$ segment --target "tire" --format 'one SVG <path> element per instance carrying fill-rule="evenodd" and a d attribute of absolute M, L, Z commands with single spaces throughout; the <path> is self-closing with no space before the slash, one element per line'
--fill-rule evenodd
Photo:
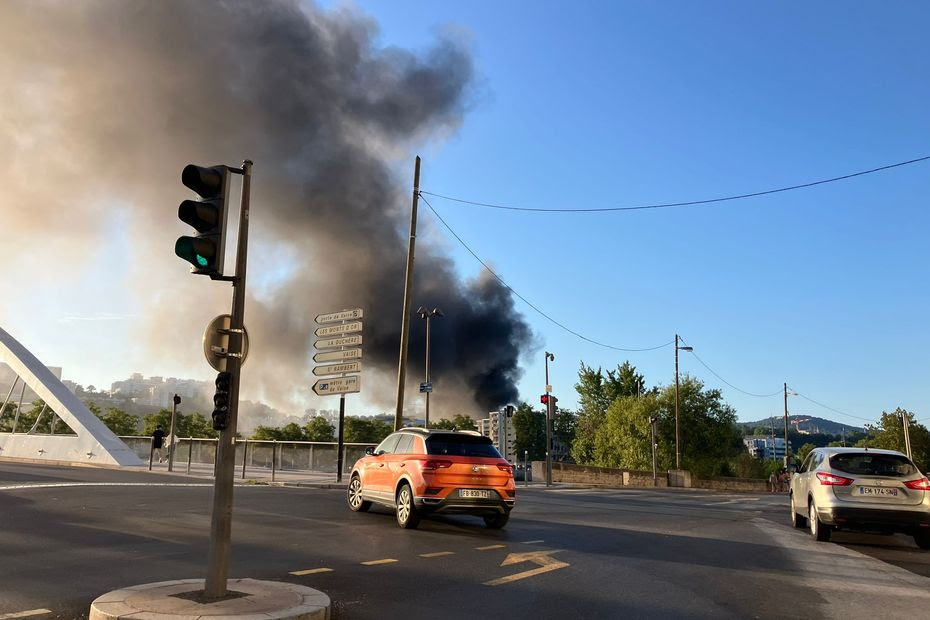
<path fill-rule="evenodd" d="M 797 514 L 793 495 L 792 493 L 790 500 L 791 522 L 793 527 L 797 529 L 803 529 L 807 527 L 807 519 Z"/>
<path fill-rule="evenodd" d="M 491 529 L 500 529 L 504 527 L 509 520 L 509 514 L 503 514 L 485 515 L 483 518 L 487 527 Z"/>
<path fill-rule="evenodd" d="M 420 516 L 417 512 L 413 499 L 413 493 L 408 483 L 402 483 L 397 492 L 395 500 L 397 522 L 400 527 L 406 529 L 415 529 L 419 524 L 420 520 Z"/>
<path fill-rule="evenodd" d="M 930 532 L 922 531 L 914 534 L 914 540 L 918 547 L 925 550 L 930 549 Z"/>
<path fill-rule="evenodd" d="M 829 541 L 831 532 L 830 526 L 823 524 L 817 515 L 815 506 L 812 500 L 809 503 L 809 514 L 808 518 L 810 531 L 812 538 L 819 542 L 824 542 Z"/>
<path fill-rule="evenodd" d="M 361 496 L 362 486 L 358 475 L 353 475 L 347 489 L 347 502 L 350 509 L 354 512 L 365 512 L 369 510 L 372 505 L 370 501 L 363 500 Z"/>

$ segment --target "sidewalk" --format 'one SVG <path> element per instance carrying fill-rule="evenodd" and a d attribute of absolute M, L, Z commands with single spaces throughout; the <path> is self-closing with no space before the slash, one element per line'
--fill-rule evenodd
<path fill-rule="evenodd" d="M 317 472 L 306 470 L 277 470 L 272 481 L 272 469 L 261 467 L 246 467 L 244 478 L 241 463 L 235 468 L 234 480 L 235 484 L 258 484 L 323 488 L 343 488 L 347 486 L 349 474 L 344 474 L 342 483 L 336 481 L 336 474 L 332 472 Z M 173 468 L 173 472 L 169 472 L 167 463 L 152 462 L 152 473 L 194 477 L 204 479 L 213 479 L 213 464 L 191 463 L 189 472 L 187 461 L 181 463 L 175 462 Z M 143 470 L 148 471 L 147 463 Z"/>

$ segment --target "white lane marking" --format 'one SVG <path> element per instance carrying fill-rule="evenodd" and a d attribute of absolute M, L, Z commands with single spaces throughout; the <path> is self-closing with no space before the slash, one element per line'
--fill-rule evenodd
<path fill-rule="evenodd" d="M 143 482 L 139 483 L 119 482 L 64 482 L 60 483 L 32 483 L 13 485 L 6 485 L 0 486 L 0 491 L 5 490 L 19 490 L 53 488 L 84 487 L 214 487 L 213 483 L 153 483 Z M 257 486 L 255 485 L 235 485 L 238 486 Z"/>
<path fill-rule="evenodd" d="M 454 552 L 448 551 L 439 551 L 441 552 L 436 552 L 420 554 L 420 557 L 427 558 L 441 557 L 454 554 Z"/>
<path fill-rule="evenodd" d="M 34 609 L 32 610 L 0 614 L 0 620 L 8 620 L 18 618 L 23 618 L 40 615 L 52 613 L 50 609 Z"/>
<path fill-rule="evenodd" d="M 536 544 L 545 542 L 544 540 L 540 539 L 538 540 L 523 541 L 522 545 L 523 544 Z"/>
<path fill-rule="evenodd" d="M 501 544 L 495 544 L 493 545 L 489 545 L 485 546 L 475 547 L 476 550 L 483 550 L 481 551 L 490 550 L 504 548 L 505 548 L 505 545 Z"/>

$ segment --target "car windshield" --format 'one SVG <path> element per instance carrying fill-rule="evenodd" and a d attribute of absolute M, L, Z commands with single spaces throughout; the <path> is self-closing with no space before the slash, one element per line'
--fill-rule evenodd
<path fill-rule="evenodd" d="M 831 468 L 846 473 L 861 475 L 867 475 L 901 477 L 913 475 L 919 473 L 906 457 L 897 455 L 862 453 L 848 453 L 833 456 L 830 460 Z"/>
<path fill-rule="evenodd" d="M 441 455 L 475 457 L 501 458 L 501 455 L 488 437 L 480 436 L 445 434 L 429 436 L 426 441 L 427 453 L 431 455 Z"/>

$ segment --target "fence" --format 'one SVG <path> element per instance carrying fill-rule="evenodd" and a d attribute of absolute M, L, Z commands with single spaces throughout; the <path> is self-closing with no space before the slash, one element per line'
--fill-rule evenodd
<path fill-rule="evenodd" d="M 337 442 L 275 441 L 236 439 L 236 465 L 244 470 L 252 470 L 253 475 L 265 473 L 270 476 L 276 473 L 326 473 L 335 474 L 337 469 Z M 215 464 L 217 439 L 179 438 L 174 447 L 174 470 L 190 472 L 192 468 L 202 470 Z M 349 473 L 356 460 L 364 455 L 366 448 L 378 445 L 373 443 L 344 443 L 343 448 L 343 474 Z M 149 461 L 152 439 L 148 436 L 120 436 L 121 440 L 145 462 Z M 167 450 L 162 451 L 167 459 Z"/>

